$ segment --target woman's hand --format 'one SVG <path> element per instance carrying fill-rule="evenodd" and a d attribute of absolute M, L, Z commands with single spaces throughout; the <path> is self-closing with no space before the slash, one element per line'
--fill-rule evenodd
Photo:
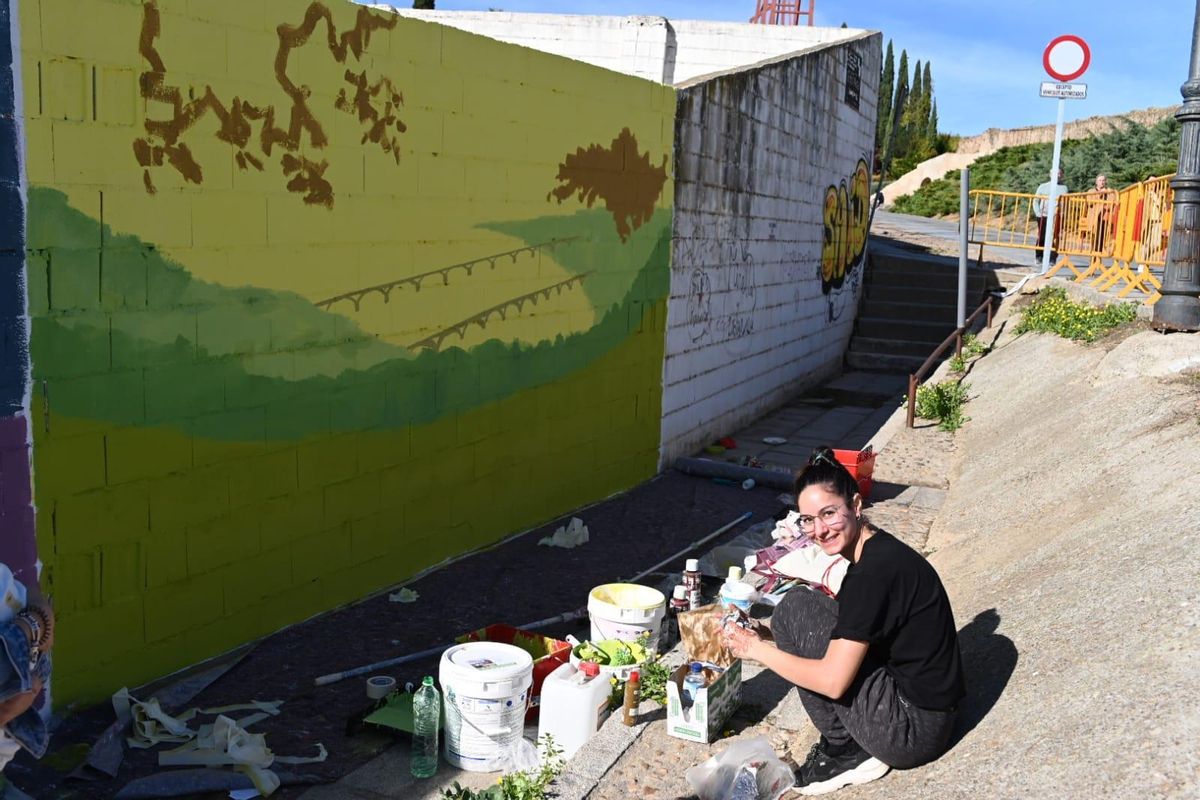
<path fill-rule="evenodd" d="M 6 700 L 0 703 L 0 727 L 4 726 L 14 719 L 22 714 L 32 706 L 42 689 L 42 684 L 40 678 L 34 677 L 31 690 L 11 696 Z"/>
<path fill-rule="evenodd" d="M 722 630 L 722 642 L 735 657 L 758 661 L 757 654 L 761 653 L 761 648 L 770 646 L 754 631 L 733 623 L 727 623 Z"/>

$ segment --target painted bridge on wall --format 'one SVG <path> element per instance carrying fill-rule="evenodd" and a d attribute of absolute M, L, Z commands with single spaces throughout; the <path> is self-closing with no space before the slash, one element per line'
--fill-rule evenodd
<path fill-rule="evenodd" d="M 865 31 L 590 17 L 397 11 L 337 1 L 9 0 L 0 96 L 5 266 L 0 275 L 0 541 L 4 559 L 29 581 L 38 558 L 59 613 L 55 702 L 92 701 L 385 587 L 430 566 L 644 481 L 675 456 L 773 406 L 840 367 L 861 283 L 866 169 L 872 157 L 880 36 Z M 466 494 L 490 510 L 479 516 L 455 499 Z"/>

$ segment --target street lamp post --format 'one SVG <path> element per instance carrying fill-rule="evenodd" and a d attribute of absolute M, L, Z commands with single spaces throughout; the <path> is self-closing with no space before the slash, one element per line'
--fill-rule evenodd
<path fill-rule="evenodd" d="M 1189 79 L 1180 87 L 1184 103 L 1175 116 L 1181 123 L 1181 138 L 1178 171 L 1171 184 L 1174 191 L 1172 228 L 1160 300 L 1154 305 L 1153 326 L 1159 330 L 1200 331 L 1200 0 L 1196 0 Z"/>

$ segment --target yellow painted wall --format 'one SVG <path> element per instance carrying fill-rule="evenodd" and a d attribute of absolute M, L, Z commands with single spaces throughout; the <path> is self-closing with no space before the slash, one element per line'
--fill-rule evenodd
<path fill-rule="evenodd" d="M 342 2 L 239 0 L 21 0 L 20 17 L 29 201 L 27 258 L 34 381 L 34 476 L 39 550 L 60 615 L 55 685 L 58 703 L 94 700 L 403 579 L 423 568 L 632 485 L 654 473 L 657 453 L 671 211 L 674 90 L 575 62 Z"/>

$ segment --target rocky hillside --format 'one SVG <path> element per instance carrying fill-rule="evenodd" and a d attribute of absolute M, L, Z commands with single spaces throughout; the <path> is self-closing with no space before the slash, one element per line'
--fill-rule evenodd
<path fill-rule="evenodd" d="M 1054 141 L 1055 126 L 1051 124 L 1010 129 L 991 128 L 978 135 L 962 138 L 956 151 L 961 154 L 988 154 L 1002 147 L 1006 147 Z M 1179 105 L 1161 108 L 1150 108 L 1131 111 L 1124 114 L 1107 116 L 1096 116 L 1067 123 L 1064 127 L 1064 139 L 1080 139 L 1121 129 L 1127 120 L 1146 127 L 1154 125 L 1166 117 L 1175 114 L 1179 109 Z"/>

